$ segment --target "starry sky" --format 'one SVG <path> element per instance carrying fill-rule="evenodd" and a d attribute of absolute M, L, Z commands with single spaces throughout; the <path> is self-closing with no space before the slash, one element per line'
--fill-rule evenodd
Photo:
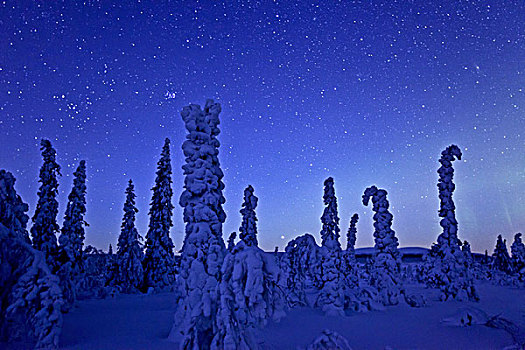
<path fill-rule="evenodd" d="M 227 220 L 224 226 L 225 236 L 239 228 L 243 188 L 252 184 L 258 197 L 259 241 L 262 249 L 284 248 L 288 240 L 309 231 L 320 241 L 323 182 L 328 175 L 334 177 L 343 237 L 352 213 L 360 213 L 357 247 L 373 245 L 372 211 L 360 203 L 363 190 L 372 184 L 387 189 L 400 246 L 430 246 L 439 233 L 437 184 L 440 151 L 453 142 L 463 150 L 463 160 L 455 162 L 456 202 L 460 238 L 470 240 L 473 251 L 492 251 L 498 233 L 511 242 L 514 233 L 525 230 L 525 3 L 521 1 L 417 1 L 210 1 L 0 1 L 0 167 L 16 174 L 16 189 L 34 212 L 40 163 L 39 139 L 48 137 L 56 148 L 63 175 L 60 179 L 60 225 L 72 182 L 72 174 L 81 158 L 88 162 L 88 194 L 86 243 L 105 249 L 118 240 L 127 179 L 132 178 L 136 183 L 139 233 L 146 235 L 148 219 L 147 214 L 156 167 L 165 136 L 171 138 L 175 213 L 171 235 L 178 250 L 182 245 L 184 225 L 178 199 L 183 186 L 181 145 L 186 132 L 179 112 L 190 103 L 203 105 L 207 97 L 222 103 L 220 159 L 224 174 Z"/>

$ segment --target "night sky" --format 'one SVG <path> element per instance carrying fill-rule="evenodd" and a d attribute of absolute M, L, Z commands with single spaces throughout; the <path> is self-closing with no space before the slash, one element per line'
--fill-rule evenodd
<path fill-rule="evenodd" d="M 360 203 L 363 190 L 371 184 L 387 189 L 400 246 L 430 246 L 440 232 L 436 181 L 440 151 L 453 142 L 463 150 L 463 161 L 455 161 L 456 204 L 460 238 L 469 240 L 474 251 L 492 250 L 498 233 L 511 242 L 514 233 L 525 230 L 525 3 L 521 1 L 329 1 L 172 1 L 87 1 L 0 1 L 0 166 L 16 174 L 16 189 L 34 212 L 41 159 L 39 144 L 42 137 L 52 140 L 62 169 L 59 222 L 61 226 L 73 172 L 82 158 L 88 165 L 88 194 L 86 242 L 106 250 L 109 243 L 117 243 L 127 180 L 131 177 L 136 183 L 139 233 L 146 235 L 151 189 L 164 138 L 171 138 L 175 213 L 171 235 L 177 250 L 181 248 L 184 226 L 178 200 L 183 185 L 181 145 L 186 133 L 180 114 L 182 107 L 191 103 L 203 105 L 207 97 L 222 103 L 220 160 L 224 173 L 227 220 L 224 226 L 225 236 L 239 228 L 243 188 L 252 184 L 258 197 L 259 241 L 262 249 L 282 248 L 293 237 L 310 231 L 320 242 L 323 182 L 328 175 L 334 177 L 343 237 L 352 213 L 360 213 L 357 246 L 373 245 L 372 211 Z"/>

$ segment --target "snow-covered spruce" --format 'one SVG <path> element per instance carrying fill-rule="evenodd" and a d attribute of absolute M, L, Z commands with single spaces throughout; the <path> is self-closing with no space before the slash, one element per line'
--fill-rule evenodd
<path fill-rule="evenodd" d="M 470 244 L 468 241 L 464 240 L 463 245 L 462 243 L 461 249 L 465 256 L 465 263 L 467 268 L 471 268 L 473 265 L 474 261 L 471 250 Z"/>
<path fill-rule="evenodd" d="M 38 200 L 36 209 L 32 219 L 33 224 L 31 228 L 32 243 L 34 248 L 43 252 L 52 270 L 56 264 L 55 261 L 58 247 L 56 233 L 60 230 L 56 219 L 58 212 L 58 203 L 56 199 L 58 192 L 58 182 L 57 177 L 60 176 L 60 167 L 56 162 L 56 152 L 53 148 L 49 140 L 41 139 L 41 149 L 44 162 L 40 170 L 39 178 L 40 186 L 38 193 Z"/>
<path fill-rule="evenodd" d="M 355 260 L 355 247 L 357 230 L 356 226 L 359 219 L 358 213 L 354 213 L 351 219 L 349 227 L 347 234 L 347 243 L 346 252 L 348 252 L 352 260 Z"/>
<path fill-rule="evenodd" d="M 438 170 L 439 177 L 438 184 L 440 204 L 439 216 L 442 218 L 440 224 L 443 229 L 442 233 L 438 236 L 437 243 L 438 247 L 448 246 L 453 247 L 459 247 L 460 241 L 457 234 L 458 228 L 458 224 L 455 215 L 455 205 L 452 196 L 455 189 L 455 185 L 453 181 L 454 170 L 452 163 L 456 158 L 461 161 L 462 153 L 458 146 L 454 145 L 451 145 L 444 150 L 441 154 L 440 162 L 441 166 Z"/>
<path fill-rule="evenodd" d="M 358 270 L 357 260 L 355 254 L 355 248 L 357 229 L 356 227 L 359 217 L 356 212 L 351 218 L 350 224 L 347 233 L 347 245 L 346 249 L 343 253 L 343 263 L 342 267 L 344 278 L 345 276 L 346 286 L 349 288 L 354 288 L 358 286 Z"/>
<path fill-rule="evenodd" d="M 232 232 L 229 237 L 228 239 L 228 243 L 227 248 L 230 253 L 233 249 L 235 245 L 235 241 L 237 234 L 236 232 Z"/>
<path fill-rule="evenodd" d="M 258 246 L 257 235 L 257 220 L 255 212 L 255 209 L 257 205 L 258 199 L 254 194 L 254 189 L 250 184 L 244 191 L 244 201 L 240 212 L 242 216 L 242 221 L 241 225 L 239 229 L 240 234 L 239 235 L 241 240 L 248 246 Z"/>
<path fill-rule="evenodd" d="M 329 177 L 324 181 L 324 194 L 323 198 L 325 206 L 323 214 L 321 218 L 322 224 L 321 236 L 322 240 L 322 245 L 319 251 L 321 257 L 320 266 L 320 270 L 322 278 L 322 285 L 316 302 L 316 306 L 321 308 L 327 315 L 343 315 L 344 301 L 343 285 L 344 281 L 343 275 L 341 274 L 342 258 L 341 246 L 339 240 L 340 233 L 339 220 L 337 208 L 337 200 L 335 194 L 333 178 Z"/>
<path fill-rule="evenodd" d="M 253 186 L 248 186 L 244 192 L 244 202 L 240 211 L 242 216 L 241 233 L 241 240 L 225 258 L 221 271 L 222 277 L 219 290 L 220 300 L 217 322 L 217 332 L 212 345 L 218 349 L 229 348 L 233 349 L 246 348 L 254 350 L 257 346 L 250 334 L 253 328 L 264 326 L 269 318 L 277 322 L 284 314 L 284 299 L 278 284 L 281 272 L 273 256 L 262 251 L 257 245 L 257 220 L 255 212 L 258 200 L 254 194 Z M 237 328 L 231 326 L 237 324 Z"/>
<path fill-rule="evenodd" d="M 382 189 L 378 189 L 375 185 L 366 189 L 362 198 L 364 206 L 367 206 L 371 198 L 372 199 L 374 215 L 374 247 L 375 251 L 372 268 L 370 275 L 370 284 L 377 289 L 380 302 L 384 305 L 396 305 L 399 301 L 402 288 L 400 274 L 400 258 L 398 250 L 398 240 L 394 232 L 391 227 L 393 215 L 389 212 L 389 203 L 387 199 L 387 192 Z"/>
<path fill-rule="evenodd" d="M 59 244 L 58 251 L 56 273 L 60 279 L 60 284 L 63 291 L 64 298 L 70 306 L 75 302 L 78 288 L 81 283 L 84 268 L 82 254 L 85 235 L 84 228 L 87 224 L 84 219 L 86 211 L 86 165 L 83 159 L 74 173 L 73 187 L 69 195 L 62 230 L 58 240 Z"/>
<path fill-rule="evenodd" d="M 108 278 L 107 259 L 108 255 L 101 250 L 89 245 L 84 250 L 83 254 L 84 262 L 84 277 L 78 292 L 83 298 L 92 298 L 94 297 L 101 298 L 107 295 L 106 283 L 111 279 Z"/>
<path fill-rule="evenodd" d="M 135 217 L 138 210 L 135 205 L 135 200 L 136 196 L 134 192 L 134 186 L 132 180 L 129 180 L 126 192 L 126 200 L 124 204 L 124 213 L 121 226 L 121 231 L 118 240 L 116 257 L 118 269 L 118 273 L 117 284 L 123 292 L 130 293 L 135 292 L 141 289 L 143 284 L 144 273 L 142 265 L 143 254 L 140 242 L 141 238 L 135 226 Z"/>
<path fill-rule="evenodd" d="M 455 217 L 455 206 L 452 197 L 455 186 L 453 182 L 454 169 L 452 163 L 456 158 L 460 160 L 462 155 L 460 149 L 455 145 L 451 145 L 442 152 L 440 160 L 441 166 L 438 170 L 439 177 L 438 184 L 440 203 L 439 216 L 442 218 L 440 224 L 443 230 L 441 234 L 438 236 L 437 243 L 432 247 L 428 261 L 430 266 L 427 272 L 427 284 L 431 287 L 440 287 L 442 300 L 455 299 L 460 299 L 479 300 L 473 280 L 473 273 L 466 267 L 465 260 L 465 255 L 460 248 L 460 241 L 457 234 L 458 228 L 458 224 Z"/>
<path fill-rule="evenodd" d="M 165 289 L 172 289 L 175 279 L 175 268 L 174 245 L 169 235 L 171 227 L 173 226 L 172 218 L 173 208 L 172 199 L 173 193 L 171 185 L 172 181 L 171 176 L 172 172 L 170 154 L 170 140 L 166 137 L 161 156 L 157 164 L 157 170 L 149 214 L 150 216 L 149 229 L 146 235 L 144 263 L 144 282 L 147 287 L 153 287 L 160 290 Z"/>
<path fill-rule="evenodd" d="M 258 246 L 248 245 L 242 240 L 236 244 L 231 253 L 226 255 L 221 271 L 222 277 L 219 293 L 220 301 L 217 320 L 217 332 L 213 341 L 213 347 L 217 349 L 256 349 L 257 345 L 250 332 L 255 328 L 265 326 L 268 320 L 279 321 L 284 315 L 285 300 L 278 283 L 281 271 L 272 255 L 264 252 Z"/>
<path fill-rule="evenodd" d="M 208 349 L 216 332 L 216 315 L 219 301 L 217 293 L 220 270 L 226 251 L 222 235 L 222 225 L 227 217 L 221 206 L 225 201 L 222 191 L 224 187 L 218 156 L 220 143 L 217 138 L 220 131 L 218 127 L 219 121 L 220 105 L 208 99 L 203 111 L 198 105 L 191 105 L 184 108 L 181 114 L 188 133 L 182 146 L 186 162 L 183 168 L 185 177 L 184 190 L 178 203 L 184 208 L 185 236 L 181 254 L 180 276 L 177 280 L 177 288 L 179 295 L 178 305 L 169 339 L 178 341 L 181 349 Z"/>
<path fill-rule="evenodd" d="M 340 250 L 341 248 L 339 241 L 340 234 L 339 221 L 336 195 L 335 197 L 334 181 L 331 176 L 324 181 L 324 191 L 323 200 L 325 207 L 321 218 L 322 226 L 321 234 L 322 246 L 332 250 Z"/>
<path fill-rule="evenodd" d="M 307 233 L 290 241 L 285 248 L 285 252 L 281 261 L 282 266 L 286 276 L 286 295 L 288 303 L 292 307 L 298 305 L 304 306 L 308 304 L 306 297 L 306 291 L 313 288 L 316 283 L 316 279 L 319 278 L 319 264 L 320 266 L 319 246 L 317 245 L 313 236 Z"/>
<path fill-rule="evenodd" d="M 515 269 L 516 271 L 520 271 L 525 268 L 525 245 L 522 240 L 521 238 L 522 234 L 520 233 L 516 233 L 514 237 L 514 240 L 511 246 L 512 261 Z"/>
<path fill-rule="evenodd" d="M 26 214 L 28 207 L 16 193 L 14 186 L 15 180 L 11 173 L 0 169 L 0 269 L 2 273 L 0 277 L 0 297 L 2 301 L 0 305 L 0 340 L 5 341 L 30 340 L 35 343 L 35 349 L 57 349 L 62 325 L 62 315 L 61 311 L 62 301 L 58 278 L 51 274 L 45 260 L 44 254 L 32 248 L 28 242 L 27 223 L 29 218 Z"/>
<path fill-rule="evenodd" d="M 25 214 L 29 209 L 27 204 L 23 202 L 20 196 L 16 192 L 14 187 L 16 180 L 12 173 L 2 169 L 0 172 L 0 220 L 9 230 L 9 235 L 14 238 L 17 238 L 27 243 L 30 243 L 29 235 L 26 229 L 29 217 Z"/>
<path fill-rule="evenodd" d="M 503 240 L 501 235 L 498 235 L 496 245 L 494 251 L 492 255 L 493 260 L 492 261 L 492 269 L 501 271 L 510 274 L 514 272 L 513 264 L 509 255 L 506 244 L 506 240 Z"/>

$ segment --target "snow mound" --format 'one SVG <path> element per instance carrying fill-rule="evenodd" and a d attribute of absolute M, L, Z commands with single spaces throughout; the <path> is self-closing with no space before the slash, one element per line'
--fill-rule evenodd
<path fill-rule="evenodd" d="M 448 325 L 455 326 L 464 326 L 481 325 L 485 325 L 489 320 L 489 316 L 483 311 L 479 309 L 472 307 L 465 308 L 461 308 L 453 315 L 449 317 L 443 318 L 442 322 Z"/>
<path fill-rule="evenodd" d="M 307 346 L 304 350 L 350 350 L 352 349 L 349 344 L 347 339 L 341 335 L 334 331 L 326 329 L 322 331 L 321 335 L 316 338 L 311 344 Z"/>

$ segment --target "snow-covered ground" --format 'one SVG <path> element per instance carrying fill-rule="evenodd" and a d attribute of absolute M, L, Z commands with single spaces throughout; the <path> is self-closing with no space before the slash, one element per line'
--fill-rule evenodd
<path fill-rule="evenodd" d="M 308 308 L 296 308 L 289 311 L 287 316 L 279 323 L 271 323 L 258 333 L 258 339 L 265 349 L 294 349 L 308 345 L 325 329 L 331 329 L 346 337 L 352 349 L 384 349 L 388 347 L 395 349 L 501 349 L 514 343 L 510 334 L 502 330 L 490 328 L 483 325 L 476 325 L 465 327 L 452 326 L 441 321 L 445 318 L 456 315 L 464 308 L 471 307 L 484 311 L 490 316 L 499 314 L 524 328 L 525 322 L 525 291 L 483 283 L 478 286 L 481 299 L 480 303 L 470 302 L 437 302 L 437 291 L 428 290 L 421 287 L 411 287 L 411 291 L 425 292 L 429 299 L 429 306 L 422 308 L 412 308 L 405 304 L 389 307 L 384 311 L 377 311 L 365 313 L 352 313 L 344 317 L 336 317 L 324 316 L 321 311 Z M 61 349 L 175 349 L 176 345 L 166 340 L 173 322 L 173 316 L 176 307 L 173 294 L 166 293 L 154 295 L 121 295 L 112 299 L 80 301 L 75 309 L 65 315 L 63 332 L 61 339 Z"/>

